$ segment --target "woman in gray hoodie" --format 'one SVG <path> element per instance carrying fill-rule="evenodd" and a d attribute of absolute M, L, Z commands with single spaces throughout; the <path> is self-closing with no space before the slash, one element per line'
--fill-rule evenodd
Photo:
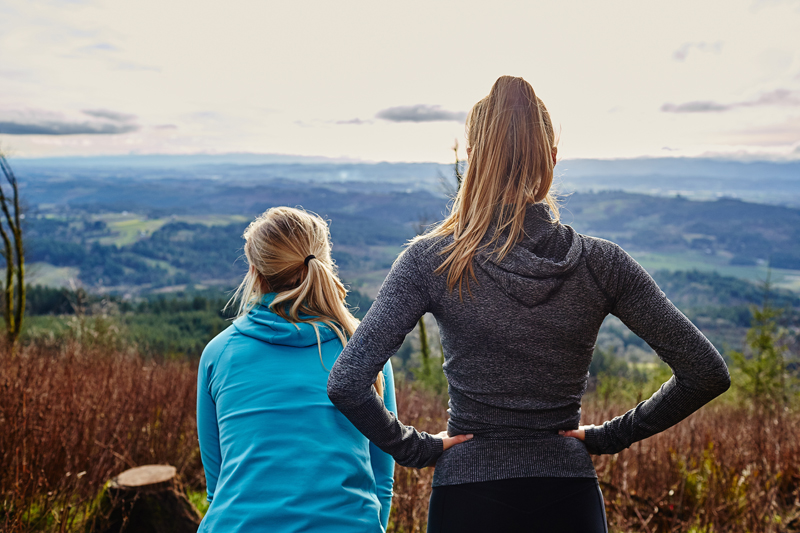
<path fill-rule="evenodd" d="M 590 454 L 614 454 L 675 424 L 730 387 L 727 366 L 713 345 L 665 296 L 645 270 L 615 243 L 579 234 L 558 221 L 558 206 L 549 192 L 557 153 L 552 123 L 544 105 L 524 79 L 504 76 L 497 80 L 489 95 L 475 105 L 467 120 L 469 169 L 448 217 L 431 231 L 415 240 L 396 261 L 371 308 L 333 368 L 327 385 L 330 399 L 360 431 L 402 465 L 420 468 L 436 463 L 429 514 L 428 532 L 515 531 L 606 532 L 604 505 Z M 579 426 L 581 401 L 599 328 L 607 314 L 613 314 L 650 345 L 675 373 L 654 395 L 631 410 L 599 426 Z M 370 385 L 424 313 L 432 313 L 439 326 L 450 396 L 447 441 L 401 423 L 386 407 Z"/>

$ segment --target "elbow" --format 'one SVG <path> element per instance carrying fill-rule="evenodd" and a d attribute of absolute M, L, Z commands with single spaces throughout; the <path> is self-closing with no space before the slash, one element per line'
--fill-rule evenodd
<path fill-rule="evenodd" d="M 719 394 L 722 394 L 730 389 L 731 385 L 731 380 L 729 372 L 726 369 L 723 376 L 721 378 L 719 384 Z"/>
<path fill-rule="evenodd" d="M 731 380 L 730 375 L 726 367 L 724 365 L 709 383 L 709 388 L 715 397 L 721 395 L 730 389 L 731 385 Z"/>
<path fill-rule="evenodd" d="M 327 384 L 327 393 L 330 400 L 334 405 L 338 407 L 346 402 L 348 395 L 340 380 L 336 379 L 333 372 L 329 377 Z"/>
<path fill-rule="evenodd" d="M 343 412 L 349 408 L 360 406 L 371 398 L 374 393 L 374 389 L 369 385 L 362 387 L 358 380 L 351 373 L 344 371 L 337 366 L 338 362 L 332 369 L 327 382 L 327 394 L 329 399 L 333 405 Z"/>

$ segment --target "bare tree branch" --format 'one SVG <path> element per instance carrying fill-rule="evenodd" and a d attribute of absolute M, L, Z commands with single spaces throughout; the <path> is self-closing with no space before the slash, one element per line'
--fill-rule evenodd
<path fill-rule="evenodd" d="M 6 277 L 4 289 L 4 315 L 8 339 L 13 346 L 19 337 L 24 316 L 26 298 L 24 252 L 21 222 L 18 181 L 4 154 L 0 151 L 0 169 L 11 188 L 11 198 L 7 196 L 2 186 L 0 186 L 0 204 L 5 220 L 0 222 L 0 236 L 3 241 L 3 255 L 6 261 Z"/>

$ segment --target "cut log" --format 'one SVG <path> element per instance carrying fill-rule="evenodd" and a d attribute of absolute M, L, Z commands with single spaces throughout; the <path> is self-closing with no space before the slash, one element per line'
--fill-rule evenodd
<path fill-rule="evenodd" d="M 189 501 L 182 486 L 176 476 L 176 468 L 168 465 L 146 465 L 126 470 L 108 482 L 104 488 L 97 507 L 89 523 L 89 531 L 93 533 L 196 533 L 201 520 L 199 513 Z"/>

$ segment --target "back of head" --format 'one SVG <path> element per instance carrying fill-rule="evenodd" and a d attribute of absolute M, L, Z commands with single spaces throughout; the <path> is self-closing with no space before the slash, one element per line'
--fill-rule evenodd
<path fill-rule="evenodd" d="M 457 284 L 460 292 L 465 277 L 469 289 L 469 277 L 474 277 L 472 260 L 490 226 L 495 222 L 495 232 L 484 246 L 493 245 L 504 231 L 510 236 L 496 252 L 501 260 L 522 236 L 526 208 L 529 204 L 545 201 L 557 216 L 557 205 L 550 193 L 553 177 L 555 138 L 551 119 L 547 110 L 530 85 L 522 78 L 503 76 L 496 81 L 489 94 L 474 106 L 467 118 L 467 136 L 470 153 L 468 170 L 448 217 L 426 236 L 453 236 L 454 241 L 442 251 L 448 256 L 436 273 L 448 272 L 448 286 L 451 291 Z"/>
<path fill-rule="evenodd" d="M 555 145 L 554 131 L 549 113 L 528 82 L 521 78 L 503 76 L 496 81 L 489 94 L 475 105 L 468 116 L 467 125 L 468 145 L 471 151 L 470 163 L 463 187 L 465 201 L 492 200 L 499 201 L 506 205 L 538 202 L 546 199 L 553 177 L 552 151 Z"/>
<path fill-rule="evenodd" d="M 285 207 L 276 207 L 268 210 L 252 222 L 245 231 L 243 236 L 246 241 L 244 249 L 249 266 L 248 272 L 229 303 L 239 300 L 238 316 L 245 315 L 258 304 L 264 294 L 271 292 L 278 293 L 270 305 L 271 310 L 283 318 L 293 322 L 323 322 L 335 330 L 344 345 L 347 337 L 353 334 L 358 323 L 345 304 L 346 290 L 337 275 L 335 266 L 332 260 L 328 225 L 318 216 L 300 209 Z"/>
<path fill-rule="evenodd" d="M 227 305 L 239 300 L 238 317 L 245 315 L 258 304 L 264 294 L 271 292 L 277 293 L 269 308 L 287 321 L 311 323 L 316 328 L 316 323 L 321 322 L 333 329 L 344 346 L 357 327 L 359 322 L 348 309 L 345 301 L 347 290 L 339 279 L 332 259 L 329 229 L 325 221 L 318 216 L 301 209 L 285 207 L 276 207 L 268 210 L 256 219 L 248 226 L 243 235 L 246 242 L 244 248 L 249 267 L 248 272 Z M 379 395 L 383 397 L 384 379 L 381 371 L 373 385 Z M 318 335 L 318 345 L 322 364 L 322 351 Z"/>

